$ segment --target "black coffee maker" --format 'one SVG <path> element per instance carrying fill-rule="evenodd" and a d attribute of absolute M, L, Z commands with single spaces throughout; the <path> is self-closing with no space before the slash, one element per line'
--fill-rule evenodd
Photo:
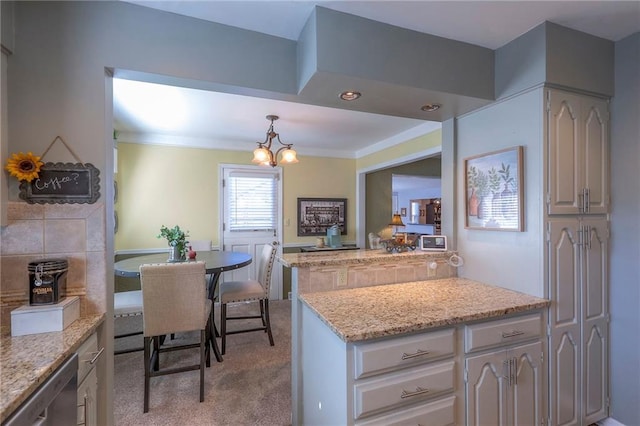
<path fill-rule="evenodd" d="M 58 303 L 62 297 L 66 296 L 66 278 L 68 270 L 68 261 L 65 259 L 41 259 L 33 261 L 28 264 L 30 287 L 29 299 L 30 305 L 45 305 Z"/>

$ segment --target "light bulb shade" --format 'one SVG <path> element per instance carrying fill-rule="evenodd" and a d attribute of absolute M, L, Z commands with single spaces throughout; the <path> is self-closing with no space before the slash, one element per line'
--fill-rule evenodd
<path fill-rule="evenodd" d="M 391 226 L 405 226 L 405 225 L 402 221 L 400 214 L 394 214 L 392 218 L 392 221 L 388 224 Z"/>
<path fill-rule="evenodd" d="M 267 163 L 268 165 L 269 161 L 269 152 L 266 148 L 260 147 L 253 151 L 253 155 L 254 155 L 252 162 L 262 164 Z"/>
<path fill-rule="evenodd" d="M 281 154 L 281 161 L 284 163 L 298 163 L 297 155 L 296 151 L 290 148 L 286 148 L 288 149 L 283 150 Z"/>

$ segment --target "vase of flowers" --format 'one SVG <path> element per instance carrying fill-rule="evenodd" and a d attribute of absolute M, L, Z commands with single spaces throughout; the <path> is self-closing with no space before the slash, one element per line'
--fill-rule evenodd
<path fill-rule="evenodd" d="M 156 237 L 161 238 L 165 238 L 170 248 L 168 262 L 178 262 L 186 260 L 186 254 L 188 250 L 188 242 L 186 239 L 188 236 L 188 231 L 184 231 L 177 225 L 172 228 L 167 228 L 166 226 L 162 225 L 160 229 L 160 234 Z"/>

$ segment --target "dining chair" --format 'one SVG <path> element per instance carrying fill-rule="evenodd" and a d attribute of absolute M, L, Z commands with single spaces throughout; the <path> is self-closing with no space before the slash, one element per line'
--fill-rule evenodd
<path fill-rule="evenodd" d="M 221 354 L 225 355 L 226 339 L 227 335 L 259 331 L 265 331 L 268 335 L 270 345 L 274 347 L 274 342 L 271 329 L 269 315 L 269 292 L 273 266 L 276 254 L 276 247 L 272 244 L 265 244 L 260 255 L 257 271 L 258 276 L 256 280 L 222 282 L 219 286 L 219 300 L 221 307 L 220 326 L 221 348 Z M 230 316 L 227 315 L 227 304 L 237 302 L 254 302 L 258 302 L 260 311 L 260 315 Z M 249 328 L 235 329 L 231 331 L 227 331 L 227 321 L 238 320 L 245 320 L 247 319 L 261 319 L 262 326 Z"/>
<path fill-rule="evenodd" d="M 140 266 L 140 276 L 142 291 L 144 350 L 144 414 L 149 410 L 149 396 L 150 378 L 159 376 L 200 369 L 200 402 L 204 401 L 204 375 L 205 365 L 211 364 L 207 337 L 210 325 L 211 301 L 207 298 L 205 276 L 205 262 L 193 262 L 145 264 Z M 169 366 L 160 370 L 160 353 L 193 348 L 199 348 L 199 363 L 174 367 Z M 199 331 L 199 343 L 175 344 L 164 346 L 164 336 L 170 333 Z"/>

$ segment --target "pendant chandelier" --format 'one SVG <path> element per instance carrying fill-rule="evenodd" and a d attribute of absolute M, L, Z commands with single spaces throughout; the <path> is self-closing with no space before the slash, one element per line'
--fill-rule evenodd
<path fill-rule="evenodd" d="M 254 156 L 252 162 L 267 166 L 275 167 L 278 163 L 277 155 L 281 154 L 281 163 L 298 163 L 297 155 L 296 151 L 292 149 L 292 144 L 286 144 L 281 142 L 279 134 L 274 131 L 273 122 L 279 118 L 277 115 L 267 115 L 266 119 L 272 121 L 266 133 L 266 138 L 264 142 L 258 142 L 258 148 L 253 151 Z M 274 153 L 271 148 L 274 138 L 282 146 Z"/>

